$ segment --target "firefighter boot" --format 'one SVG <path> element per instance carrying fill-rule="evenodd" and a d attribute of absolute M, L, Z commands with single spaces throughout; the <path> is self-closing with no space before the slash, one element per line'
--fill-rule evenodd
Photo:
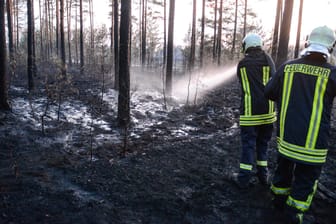
<path fill-rule="evenodd" d="M 264 186 L 269 186 L 269 182 L 268 173 L 267 167 L 263 167 L 259 166 L 257 168 L 257 176 L 260 184 Z"/>

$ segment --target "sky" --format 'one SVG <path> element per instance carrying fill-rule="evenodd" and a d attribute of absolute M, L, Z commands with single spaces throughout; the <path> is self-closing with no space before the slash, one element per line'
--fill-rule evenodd
<path fill-rule="evenodd" d="M 309 34 L 314 27 L 322 25 L 326 25 L 335 30 L 336 30 L 336 0 L 304 0 L 302 28 L 302 35 L 303 37 Z M 192 16 L 191 13 L 192 0 L 176 0 L 175 35 L 175 43 L 179 44 L 182 43 L 190 24 Z M 254 9 L 263 24 L 265 31 L 271 32 L 274 25 L 275 12 L 277 0 L 247 0 L 250 7 Z M 110 10 L 108 0 L 100 0 L 98 1 L 94 1 L 95 13 L 95 24 L 105 23 L 109 28 L 110 21 L 108 18 L 108 13 Z M 297 20 L 299 8 L 299 0 L 295 0 L 293 12 L 292 25 L 292 30 L 295 31 L 297 28 Z M 197 0 L 199 5 L 198 14 L 201 15 L 201 0 Z M 297 33 L 292 31 L 293 35 L 290 39 L 295 39 L 293 34 Z"/>
<path fill-rule="evenodd" d="M 336 30 L 336 0 L 304 0 L 303 14 L 302 23 L 302 32 L 303 37 L 309 34 L 313 28 L 323 25 L 327 25 L 334 30 Z M 265 28 L 271 31 L 274 25 L 275 12 L 277 1 L 275 0 L 248 0 L 248 4 L 255 9 L 263 24 Z M 300 0 L 295 0 L 294 3 L 292 22 L 292 35 L 295 35 L 297 28 L 299 9 Z"/>

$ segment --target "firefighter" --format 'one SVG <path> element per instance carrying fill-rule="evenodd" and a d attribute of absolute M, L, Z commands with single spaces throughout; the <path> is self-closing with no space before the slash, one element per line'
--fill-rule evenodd
<path fill-rule="evenodd" d="M 330 118 L 333 100 L 336 95 L 336 67 L 332 66 L 328 61 L 336 40 L 334 31 L 326 26 L 322 26 L 313 29 L 308 38 L 300 58 L 289 61 L 280 66 L 275 75 L 265 87 L 265 96 L 272 100 L 276 101 L 278 113 L 277 132 L 277 139 L 278 157 L 277 166 L 272 181 L 271 190 L 274 196 L 273 200 L 275 208 L 283 211 L 288 223 L 303 223 L 303 214 L 309 209 L 316 191 L 319 177 L 321 172 L 322 165 L 326 162 L 327 154 L 327 144 L 330 126 Z"/>
<path fill-rule="evenodd" d="M 239 187 L 245 189 L 249 186 L 254 165 L 256 164 L 256 171 L 259 182 L 263 185 L 268 185 L 268 163 L 267 159 L 268 143 L 272 136 L 273 124 L 276 120 L 276 116 L 274 108 L 274 102 L 270 101 L 264 97 L 264 89 L 266 84 L 275 72 L 275 66 L 272 59 L 262 48 L 263 43 L 261 38 L 258 34 L 250 33 L 243 39 L 242 46 L 242 53 L 244 53 L 244 57 L 239 63 L 237 67 L 237 74 L 241 88 L 240 122 L 241 144 L 242 145 L 239 172 L 235 179 Z"/>

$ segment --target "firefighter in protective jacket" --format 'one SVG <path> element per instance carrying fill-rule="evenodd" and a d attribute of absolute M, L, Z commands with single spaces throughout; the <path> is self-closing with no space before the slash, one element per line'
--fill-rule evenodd
<path fill-rule="evenodd" d="M 274 108 L 274 103 L 264 97 L 264 89 L 266 84 L 275 72 L 275 66 L 273 61 L 269 55 L 262 50 L 262 39 L 258 34 L 250 33 L 243 39 L 242 50 L 244 54 L 244 58 L 240 61 L 237 67 L 237 74 L 241 88 L 240 124 L 241 138 L 241 144 L 242 146 L 239 172 L 236 181 L 240 188 L 247 188 L 249 184 L 252 173 L 253 167 L 256 163 L 257 176 L 261 184 L 267 185 L 268 181 L 267 159 L 268 143 L 271 138 L 273 129 L 273 124 L 276 120 L 276 116 Z"/>
<path fill-rule="evenodd" d="M 329 58 L 335 43 L 335 32 L 326 26 L 316 27 L 311 33 L 300 58 L 289 61 L 280 66 L 275 75 L 266 86 L 265 91 L 266 97 L 277 102 L 278 115 L 277 130 L 277 141 L 279 154 L 277 167 L 273 179 L 271 189 L 274 196 L 274 206 L 279 209 L 285 212 L 287 218 L 289 223 L 303 223 L 303 214 L 309 209 L 315 193 L 322 166 L 326 162 L 327 152 L 327 144 L 330 126 L 330 118 L 333 100 L 336 95 L 336 68 L 327 62 Z"/>

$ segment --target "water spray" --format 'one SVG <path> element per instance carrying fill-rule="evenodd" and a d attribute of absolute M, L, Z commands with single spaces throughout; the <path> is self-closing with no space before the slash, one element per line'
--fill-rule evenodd
<path fill-rule="evenodd" d="M 236 74 L 237 65 L 230 66 L 226 66 L 219 69 L 206 69 L 202 71 L 195 72 L 191 74 L 191 82 L 189 82 L 189 75 L 186 75 L 174 84 L 174 97 L 179 101 L 183 102 L 188 102 L 195 97 L 197 97 L 197 99 L 201 99 L 206 93 L 227 82 Z"/>

